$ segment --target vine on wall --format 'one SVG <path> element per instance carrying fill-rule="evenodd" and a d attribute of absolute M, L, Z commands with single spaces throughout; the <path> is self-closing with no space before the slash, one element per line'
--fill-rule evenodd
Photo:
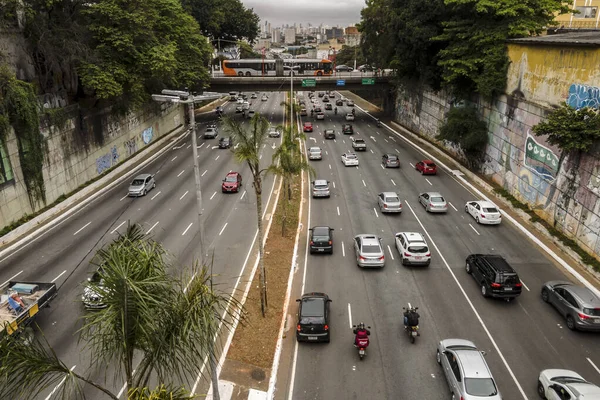
<path fill-rule="evenodd" d="M 19 157 L 24 180 L 31 206 L 35 208 L 36 203 L 41 202 L 45 204 L 46 200 L 44 180 L 42 171 L 45 151 L 45 142 L 40 132 L 39 125 L 38 103 L 33 85 L 17 79 L 14 73 L 5 65 L 0 65 L 0 139 L 5 143 L 10 125 L 14 130 L 17 140 Z"/>

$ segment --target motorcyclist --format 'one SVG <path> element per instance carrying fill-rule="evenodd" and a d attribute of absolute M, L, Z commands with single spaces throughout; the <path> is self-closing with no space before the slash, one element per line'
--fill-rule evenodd
<path fill-rule="evenodd" d="M 311 109 L 311 117 L 315 116 L 314 115 L 314 109 Z"/>
<path fill-rule="evenodd" d="M 334 113 L 337 115 L 338 110 L 336 106 L 334 109 Z"/>
<path fill-rule="evenodd" d="M 359 346 L 359 341 L 363 341 L 366 340 L 368 345 L 369 340 L 368 336 L 370 335 L 370 331 L 366 328 L 364 323 L 360 322 L 357 327 L 352 331 L 355 335 L 355 339 L 354 344 L 355 346 Z"/>
<path fill-rule="evenodd" d="M 381 127 L 382 125 L 381 121 L 380 121 L 378 118 L 376 122 L 377 126 L 377 127 Z"/>
<path fill-rule="evenodd" d="M 419 319 L 420 315 L 418 313 L 415 308 L 408 308 L 404 313 L 404 326 L 407 327 L 417 327 L 419 324 Z"/>
<path fill-rule="evenodd" d="M 353 117 L 355 114 L 355 110 L 353 107 L 352 112 Z"/>

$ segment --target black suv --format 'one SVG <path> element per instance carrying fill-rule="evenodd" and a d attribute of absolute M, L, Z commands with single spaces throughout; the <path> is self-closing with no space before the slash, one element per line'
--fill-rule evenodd
<path fill-rule="evenodd" d="M 321 253 L 325 252 L 333 254 L 333 242 L 332 231 L 335 229 L 325 226 L 317 226 L 310 229 L 310 253 Z"/>
<path fill-rule="evenodd" d="M 301 298 L 296 300 L 299 304 L 297 329 L 296 334 L 297 341 L 319 342 L 318 341 L 330 342 L 330 338 L 329 315 L 330 317 L 329 304 L 331 301 L 326 293 L 313 292 L 311 293 L 303 294 Z"/>
<path fill-rule="evenodd" d="M 347 134 L 352 135 L 354 132 L 353 128 L 351 124 L 344 124 L 342 130 L 343 134 Z"/>
<path fill-rule="evenodd" d="M 522 290 L 522 284 L 517 274 L 514 270 L 502 256 L 489 254 L 470 254 L 466 260 L 466 272 L 471 275 L 481 287 L 481 292 L 484 297 L 489 297 L 502 298 L 509 301 L 520 295 Z"/>
<path fill-rule="evenodd" d="M 323 134 L 325 139 L 335 139 L 336 135 L 335 136 L 335 131 L 332 129 L 326 129 Z"/>

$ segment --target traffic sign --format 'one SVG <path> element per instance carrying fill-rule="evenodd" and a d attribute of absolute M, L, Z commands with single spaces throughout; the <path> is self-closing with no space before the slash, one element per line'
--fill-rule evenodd
<path fill-rule="evenodd" d="M 362 78 L 362 84 L 365 85 L 374 85 L 375 83 L 375 79 L 373 78 Z"/>
<path fill-rule="evenodd" d="M 336 86 L 345 86 L 345 80 L 337 80 L 336 84 L 338 85 Z"/>
<path fill-rule="evenodd" d="M 315 87 L 316 85 L 316 79 L 303 79 L 302 82 L 302 87 Z"/>

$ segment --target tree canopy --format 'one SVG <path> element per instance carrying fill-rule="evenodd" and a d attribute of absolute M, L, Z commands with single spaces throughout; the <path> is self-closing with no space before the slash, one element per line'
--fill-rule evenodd
<path fill-rule="evenodd" d="M 336 53 L 336 64 L 340 65 L 344 64 L 345 65 L 353 66 L 356 58 L 356 63 L 357 67 L 364 64 L 367 64 L 367 60 L 363 53 L 363 49 L 359 46 L 348 46 L 344 45 L 341 50 Z"/>

